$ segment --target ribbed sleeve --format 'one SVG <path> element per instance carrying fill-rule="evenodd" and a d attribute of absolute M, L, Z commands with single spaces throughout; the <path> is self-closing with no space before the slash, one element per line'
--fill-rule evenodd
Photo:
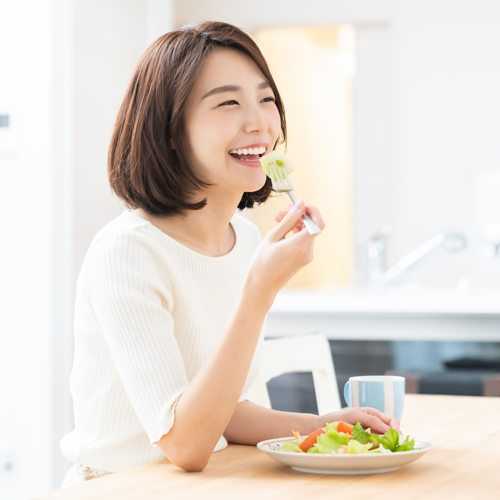
<path fill-rule="evenodd" d="M 249 264 L 260 239 L 257 227 L 237 215 L 231 221 L 236 237 L 235 247 L 227 255 L 215 258 L 199 254 L 184 246 L 130 210 L 126 210 L 104 227 L 94 238 L 85 257 L 77 283 L 74 325 L 75 350 L 70 385 L 74 408 L 75 429 L 61 440 L 61 448 L 66 458 L 74 463 L 109 472 L 117 472 L 165 459 L 162 452 L 152 444 L 169 431 L 175 420 L 175 404 L 209 357 L 233 314 Z M 262 357 L 262 331 L 240 399 L 243 400 L 259 369 Z M 224 448 L 227 443 L 222 435 L 214 451 Z"/>
<path fill-rule="evenodd" d="M 106 237 L 94 246 L 87 262 L 86 273 L 86 290 L 89 301 L 127 395 L 151 442 L 156 442 L 172 427 L 174 419 L 174 405 L 188 384 L 183 359 L 174 336 L 174 322 L 170 311 L 173 305 L 172 297 L 168 290 L 169 283 L 163 254 L 155 241 L 143 235 L 132 232 L 118 232 Z"/>

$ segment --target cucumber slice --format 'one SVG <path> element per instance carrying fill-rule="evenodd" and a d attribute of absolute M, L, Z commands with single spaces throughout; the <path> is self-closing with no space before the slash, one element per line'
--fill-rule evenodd
<path fill-rule="evenodd" d="M 276 151 L 272 151 L 272 152 L 260 158 L 261 165 L 267 176 L 270 177 L 270 166 L 271 162 L 275 163 L 279 167 L 284 169 L 288 176 L 294 170 L 293 166 L 291 162 L 282 152 Z"/>

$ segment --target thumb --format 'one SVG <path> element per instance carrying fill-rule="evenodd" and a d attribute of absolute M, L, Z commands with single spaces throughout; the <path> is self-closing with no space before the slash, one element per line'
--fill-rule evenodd
<path fill-rule="evenodd" d="M 278 241 L 282 239 L 296 226 L 298 222 L 301 218 L 304 213 L 305 207 L 304 201 L 301 198 L 295 205 L 284 217 L 280 223 L 273 229 L 269 232 L 271 240 Z"/>

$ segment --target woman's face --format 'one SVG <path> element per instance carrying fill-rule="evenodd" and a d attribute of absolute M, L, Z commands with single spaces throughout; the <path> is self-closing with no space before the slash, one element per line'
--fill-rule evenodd
<path fill-rule="evenodd" d="M 274 101 L 274 93 L 265 78 L 251 58 L 234 49 L 217 49 L 212 52 L 204 62 L 187 103 L 186 112 L 186 127 L 190 148 L 190 159 L 192 167 L 197 176 L 207 182 L 217 184 L 209 190 L 224 193 L 231 192 L 240 197 L 245 192 L 255 192 L 264 186 L 266 175 L 261 167 L 259 157 L 271 151 L 281 131 L 281 122 L 278 110 Z"/>

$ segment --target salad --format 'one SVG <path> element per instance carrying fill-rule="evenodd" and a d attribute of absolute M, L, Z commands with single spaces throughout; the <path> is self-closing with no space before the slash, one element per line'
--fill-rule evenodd
<path fill-rule="evenodd" d="M 329 454 L 352 454 L 375 453 L 391 453 L 414 450 L 416 440 L 406 437 L 401 443 L 399 433 L 392 428 L 383 435 L 372 434 L 369 428 L 365 430 L 358 421 L 355 426 L 342 421 L 327 424 L 324 428 L 319 428 L 307 436 L 301 436 L 299 432 L 292 431 L 296 439 L 283 442 L 278 451 L 285 452 Z"/>

